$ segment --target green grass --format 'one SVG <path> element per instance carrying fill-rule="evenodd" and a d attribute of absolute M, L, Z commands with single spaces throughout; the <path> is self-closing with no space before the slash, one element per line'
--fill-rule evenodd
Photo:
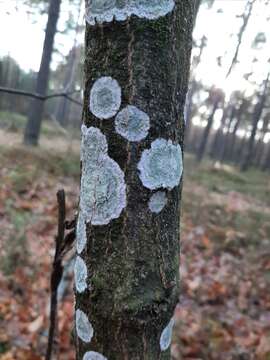
<path fill-rule="evenodd" d="M 7 201 L 5 205 L 6 212 L 6 216 L 10 219 L 10 222 L 13 226 L 13 230 L 8 240 L 4 244 L 4 249 L 5 255 L 2 259 L 1 264 L 1 269 L 5 275 L 12 275 L 15 271 L 17 267 L 24 266 L 28 262 L 29 253 L 25 230 L 30 218 L 30 214 L 13 208 L 13 203 Z"/>
<path fill-rule="evenodd" d="M 8 176 L 15 188 L 19 191 L 22 189 L 34 180 L 42 176 L 46 176 L 46 174 L 54 176 L 64 176 L 78 178 L 80 171 L 80 158 L 78 153 L 74 152 L 55 152 L 39 148 L 30 148 L 21 146 L 21 147 L 12 148 L 0 147 L 0 158 L 1 164 L 5 164 L 9 169 Z"/>
<path fill-rule="evenodd" d="M 27 117 L 24 115 L 12 112 L 6 111 L 0 111 L 0 129 L 5 129 L 6 131 L 18 133 L 22 133 L 25 128 L 27 121 Z M 49 138 L 52 137 L 59 137 L 64 136 L 63 131 L 61 127 L 51 121 L 44 119 L 42 123 L 41 134 L 42 135 Z M 74 137 L 79 138 L 80 136 L 78 130 L 72 130 Z"/>
<path fill-rule="evenodd" d="M 216 167 L 208 160 L 203 161 L 202 164 L 197 165 L 193 157 L 187 154 L 185 163 L 186 165 L 186 175 L 189 180 L 199 183 L 210 191 L 220 192 L 225 194 L 231 191 L 235 191 L 249 196 L 263 202 L 268 205 L 270 205 L 270 180 L 269 173 L 265 173 L 253 168 L 246 172 L 241 173 L 236 167 L 228 166 Z"/>
<path fill-rule="evenodd" d="M 269 241 L 270 237 L 270 224 L 269 220 L 270 216 L 270 183 L 269 174 L 252 169 L 245 173 L 241 173 L 238 169 L 230 166 L 216 167 L 208 160 L 204 161 L 199 165 L 196 164 L 193 157 L 188 155 L 185 162 L 185 175 L 183 201 L 183 214 L 191 220 L 195 226 L 204 226 L 212 235 L 215 243 L 220 251 L 233 251 L 241 247 L 252 247 L 256 248 L 262 241 Z M 240 208 L 235 210 L 230 209 L 229 192 L 238 192 L 235 202 L 239 201 Z M 228 238 L 226 234 L 232 230 L 232 238 Z"/>

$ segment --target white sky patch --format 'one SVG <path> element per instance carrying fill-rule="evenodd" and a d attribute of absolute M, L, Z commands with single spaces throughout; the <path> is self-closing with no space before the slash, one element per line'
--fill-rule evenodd
<path fill-rule="evenodd" d="M 206 5 L 201 6 L 193 36 L 197 40 L 201 39 L 204 34 L 207 38 L 207 45 L 204 49 L 202 58 L 200 63 L 196 70 L 196 79 L 201 81 L 209 86 L 214 85 L 221 88 L 228 94 L 237 89 L 249 91 L 255 87 L 242 77 L 245 74 L 254 71 L 254 80 L 258 85 L 264 79 L 268 68 L 266 64 L 269 57 L 269 50 L 270 38 L 268 30 L 269 25 L 267 22 L 267 8 L 263 1 L 259 1 L 255 2 L 250 20 L 244 34 L 238 57 L 239 62 L 232 71 L 231 76 L 227 79 L 225 78 L 234 54 L 237 43 L 237 35 L 242 24 L 242 19 L 235 16 L 242 14 L 245 8 L 247 2 L 233 0 L 219 1 L 215 0 L 213 8 L 209 10 Z M 252 49 L 251 46 L 255 37 L 260 32 L 266 33 L 267 42 L 261 50 Z M 222 67 L 218 67 L 217 58 L 221 56 Z M 259 61 L 255 63 L 251 62 L 256 55 Z M 220 8 L 222 12 L 217 12 Z"/>
<path fill-rule="evenodd" d="M 269 25 L 266 20 L 269 9 L 262 1 L 257 1 L 254 6 L 254 10 L 244 36 L 239 55 L 239 63 L 232 72 L 229 81 L 224 80 L 237 43 L 237 36 L 242 20 L 235 17 L 242 14 L 246 4 L 246 0 L 239 1 L 233 0 L 216 0 L 211 10 L 205 5 L 201 6 L 194 33 L 195 40 L 200 40 L 204 34 L 208 39 L 207 47 L 204 51 L 201 63 L 196 72 L 196 78 L 202 80 L 207 86 L 214 84 L 222 88 L 228 93 L 236 89 L 245 90 L 246 94 L 254 92 L 254 86 L 243 78 L 243 74 L 254 70 L 253 80 L 257 83 L 261 83 L 267 70 L 266 61 L 269 56 L 269 50 L 270 38 L 268 29 Z M 27 15 L 28 8 L 20 4 L 16 11 L 19 0 L 0 0 L 0 33 L 9 35 L 1 36 L 0 43 L 0 56 L 11 54 L 24 70 L 32 69 L 38 70 L 40 62 L 44 37 L 44 30 L 47 19 L 46 15 L 39 15 L 33 16 Z M 67 35 L 57 34 L 55 47 L 66 55 L 72 47 L 74 34 L 72 32 Z M 61 7 L 61 17 L 58 28 L 64 30 L 69 11 L 75 12 L 74 5 L 64 2 Z M 258 32 L 266 33 L 267 42 L 261 50 L 252 50 L 251 45 Z M 54 54 L 53 59 L 53 69 L 59 63 L 60 57 Z M 216 58 L 222 56 L 223 66 L 218 68 Z M 251 64 L 255 54 L 258 58 L 259 62 Z M 83 43 L 83 31 L 78 42 Z M 220 8 L 224 13 L 217 13 Z"/>
<path fill-rule="evenodd" d="M 265 135 L 263 139 L 263 142 L 266 144 L 270 142 L 270 133 L 269 132 L 266 134 Z"/>
<path fill-rule="evenodd" d="M 38 13 L 36 15 L 28 14 L 29 8 L 25 5 L 21 4 L 19 0 L 0 0 L 0 33 L 2 34 L 0 38 L 0 56 L 9 55 L 16 60 L 25 71 L 31 70 L 38 71 L 40 64 L 45 34 L 45 30 L 47 21 L 47 14 L 42 15 Z M 70 31 L 69 35 L 58 33 L 55 39 L 55 47 L 66 57 L 73 44 L 74 31 Z M 71 3 L 64 2 L 61 6 L 61 13 L 57 29 L 61 31 L 66 29 L 66 24 L 70 11 L 76 18 L 76 13 L 79 9 Z M 63 59 L 59 54 L 53 53 L 52 68 L 55 69 L 58 63 Z M 83 43 L 83 31 L 78 38 L 79 43 Z"/>

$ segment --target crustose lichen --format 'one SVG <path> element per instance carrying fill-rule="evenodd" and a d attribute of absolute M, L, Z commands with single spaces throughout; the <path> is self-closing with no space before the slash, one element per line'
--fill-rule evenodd
<path fill-rule="evenodd" d="M 154 193 L 151 197 L 148 204 L 150 211 L 154 213 L 160 213 L 166 205 L 168 200 L 167 201 L 166 193 L 162 191 L 157 191 L 159 192 Z"/>
<path fill-rule="evenodd" d="M 182 157 L 182 153 L 181 149 L 180 144 L 174 145 L 171 140 L 168 141 L 164 139 L 158 139 L 151 143 L 151 148 L 148 150 L 144 150 L 139 163 L 138 168 L 140 172 L 140 178 L 142 182 L 145 187 L 152 190 L 160 188 L 164 188 L 171 189 L 179 184 L 183 169 Z"/>
<path fill-rule="evenodd" d="M 118 113 L 115 119 L 115 126 L 116 132 L 128 140 L 136 142 L 140 141 L 146 137 L 148 133 L 150 126 L 150 120 L 148 115 L 144 112 L 140 110 L 136 107 L 131 105 L 129 105 Z"/>
<path fill-rule="evenodd" d="M 81 293 L 85 291 L 87 287 L 87 281 L 86 283 L 87 277 L 87 267 L 83 259 L 79 256 L 77 256 L 75 262 L 74 269 L 74 273 L 75 285 L 77 292 Z"/>
<path fill-rule="evenodd" d="M 86 343 L 90 343 L 94 333 L 93 328 L 91 324 L 88 319 L 87 315 L 82 311 L 79 309 L 77 309 L 75 315 L 75 319 L 77 336 L 83 341 Z"/>
<path fill-rule="evenodd" d="M 99 129 L 92 127 L 88 128 L 83 125 L 82 128 L 82 170 L 81 185 L 80 208 L 85 219 L 93 225 L 107 225 L 111 220 L 119 217 L 123 209 L 126 205 L 126 187 L 123 172 L 115 161 L 108 156 L 107 151 L 107 143 L 106 138 Z"/>
<path fill-rule="evenodd" d="M 91 25 L 95 25 L 95 22 L 100 23 L 107 22 L 111 22 L 114 18 L 118 21 L 125 20 L 128 16 L 135 15 L 141 18 L 152 19 L 156 19 L 162 16 L 164 16 L 172 11 L 175 5 L 175 0 L 88 0 L 86 4 L 86 18 L 87 22 Z"/>
<path fill-rule="evenodd" d="M 106 360 L 108 359 L 101 354 L 93 351 L 88 351 L 90 352 L 86 352 L 83 357 L 83 360 Z"/>
<path fill-rule="evenodd" d="M 76 236 L 76 248 L 79 255 L 84 249 L 87 242 L 86 229 L 85 221 L 83 216 L 82 213 L 83 212 L 79 212 L 78 219 L 77 218 Z"/>
<path fill-rule="evenodd" d="M 172 337 L 172 333 L 174 324 L 174 319 L 172 318 L 166 327 L 163 331 L 160 338 L 160 345 L 161 351 L 166 351 L 170 346 Z"/>
<path fill-rule="evenodd" d="M 107 119 L 112 118 L 116 114 L 120 107 L 121 103 L 121 89 L 117 81 L 111 78 L 106 76 L 100 78 L 96 80 L 90 92 L 90 99 L 89 106 L 90 110 L 97 118 L 102 119 Z"/>

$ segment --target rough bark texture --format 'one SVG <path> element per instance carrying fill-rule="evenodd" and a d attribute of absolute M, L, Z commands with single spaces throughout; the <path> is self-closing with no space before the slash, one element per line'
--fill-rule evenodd
<path fill-rule="evenodd" d="M 178 0 L 172 13 L 155 20 L 140 19 L 134 15 L 125 21 L 93 26 L 87 25 L 86 32 L 85 76 L 86 80 L 83 120 L 86 125 L 99 128 L 107 139 L 109 148 L 108 155 L 116 161 L 124 172 L 127 189 L 127 206 L 118 219 L 112 221 L 106 226 L 95 226 L 87 225 L 87 246 L 81 255 L 87 265 L 91 289 L 76 295 L 76 309 L 80 309 L 86 313 L 94 329 L 94 335 L 90 344 L 86 344 L 76 337 L 77 359 L 82 359 L 85 352 L 90 350 L 99 352 L 111 360 L 154 360 L 170 358 L 169 350 L 161 352 L 159 343 L 161 333 L 172 317 L 179 293 L 178 285 L 179 253 L 179 228 L 181 184 L 167 193 L 168 201 L 167 206 L 158 214 L 151 213 L 147 205 L 152 192 L 144 187 L 139 178 L 137 166 L 143 151 L 150 148 L 152 142 L 158 138 L 170 139 L 183 147 L 184 133 L 184 125 L 183 112 L 188 82 L 194 5 L 193 1 Z M 127 141 L 115 132 L 113 120 L 98 120 L 89 111 L 89 94 L 94 81 L 103 76 L 110 76 L 118 81 L 122 90 L 122 108 L 129 104 L 134 105 L 149 115 L 151 127 L 147 138 L 137 143 Z"/>
<path fill-rule="evenodd" d="M 48 87 L 50 68 L 50 64 L 52 56 L 54 39 L 56 33 L 57 27 L 57 22 L 59 17 L 61 0 L 51 0 L 49 7 L 48 19 L 46 29 L 45 37 L 41 62 L 40 67 L 38 74 L 35 92 L 42 95 L 46 95 Z M 44 108 L 44 101 L 35 99 L 31 102 L 29 115 L 28 120 L 25 131 L 24 138 L 24 143 L 28 145 L 37 145 L 39 138 L 42 119 Z"/>

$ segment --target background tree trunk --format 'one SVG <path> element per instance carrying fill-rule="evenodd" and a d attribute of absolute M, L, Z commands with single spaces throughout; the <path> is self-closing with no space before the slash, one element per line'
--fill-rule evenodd
<path fill-rule="evenodd" d="M 126 186 L 126 205 L 119 218 L 110 221 L 108 225 L 96 226 L 87 223 L 87 243 L 80 255 L 87 268 L 87 289 L 80 293 L 76 285 L 76 341 L 77 359 L 81 360 L 87 351 L 96 351 L 111 360 L 154 360 L 170 358 L 169 348 L 161 352 L 160 343 L 161 334 L 171 319 L 178 299 L 180 194 L 181 184 L 166 190 L 167 203 L 160 213 L 151 213 L 148 203 L 154 192 L 144 187 L 139 176 L 138 166 L 143 152 L 151 147 L 151 143 L 160 138 L 170 140 L 183 148 L 184 132 L 183 112 L 188 83 L 192 37 L 194 1 L 176 1 L 173 11 L 155 20 L 150 20 L 133 16 L 124 21 L 86 27 L 85 96 L 83 118 L 86 125 L 100 129 L 108 141 L 108 154 L 120 167 L 124 173 Z M 116 133 L 113 119 L 99 120 L 89 110 L 89 98 L 94 82 L 102 76 L 110 76 L 118 82 L 122 90 L 122 99 L 121 108 L 132 105 L 147 113 L 150 119 L 150 128 L 148 136 L 140 142 L 129 142 Z M 79 219 L 77 226 L 77 244 L 82 243 L 85 233 L 80 218 L 83 217 L 81 192 Z M 94 331 L 91 342 L 83 341 L 80 332 L 84 327 L 83 323 L 87 323 L 86 328 Z M 82 184 L 87 176 L 82 170 Z M 86 316 L 80 318 L 81 310 Z M 163 165 L 156 160 L 157 167 Z M 88 164 L 83 162 L 82 169 Z"/>
<path fill-rule="evenodd" d="M 200 162 L 203 158 L 206 149 L 207 143 L 210 133 L 213 123 L 215 114 L 219 106 L 220 100 L 221 99 L 217 96 L 216 96 L 213 103 L 213 107 L 212 111 L 209 116 L 207 122 L 207 124 L 203 132 L 199 147 L 198 148 L 196 156 L 198 162 Z"/>
<path fill-rule="evenodd" d="M 225 105 L 223 109 L 223 114 L 221 120 L 219 128 L 218 128 L 214 137 L 213 143 L 212 143 L 210 155 L 216 160 L 219 159 L 221 146 L 222 148 L 223 146 L 224 139 L 224 135 L 223 131 L 225 127 L 229 112 L 231 111 L 231 106 L 230 104 L 225 107 Z"/>
<path fill-rule="evenodd" d="M 57 23 L 60 13 L 60 8 L 61 0 L 50 0 L 49 10 L 44 43 L 41 63 L 37 79 L 36 88 L 35 90 L 37 94 L 46 95 L 48 87 L 50 69 L 50 65 L 52 56 L 53 49 L 54 39 L 57 29 Z M 28 145 L 37 145 L 39 138 L 42 119 L 44 108 L 44 101 L 35 99 L 30 103 L 30 108 L 27 125 L 26 126 L 24 136 L 24 143 Z"/>
<path fill-rule="evenodd" d="M 241 170 L 244 171 L 248 170 L 252 162 L 253 152 L 256 134 L 259 121 L 262 115 L 263 110 L 265 105 L 267 88 L 269 79 L 270 73 L 269 73 L 266 80 L 265 81 L 263 92 L 259 98 L 259 99 L 256 105 L 255 105 L 252 122 L 252 129 L 251 134 L 248 141 L 247 149 L 243 162 L 241 166 Z"/>
<path fill-rule="evenodd" d="M 63 89 L 65 92 L 72 91 L 74 87 L 74 74 L 76 62 L 76 47 L 73 47 L 70 53 L 65 74 Z M 68 123 L 68 120 L 70 104 L 69 100 L 66 98 L 60 98 L 59 101 L 56 113 L 56 118 L 61 125 L 61 126 L 66 127 Z"/>

